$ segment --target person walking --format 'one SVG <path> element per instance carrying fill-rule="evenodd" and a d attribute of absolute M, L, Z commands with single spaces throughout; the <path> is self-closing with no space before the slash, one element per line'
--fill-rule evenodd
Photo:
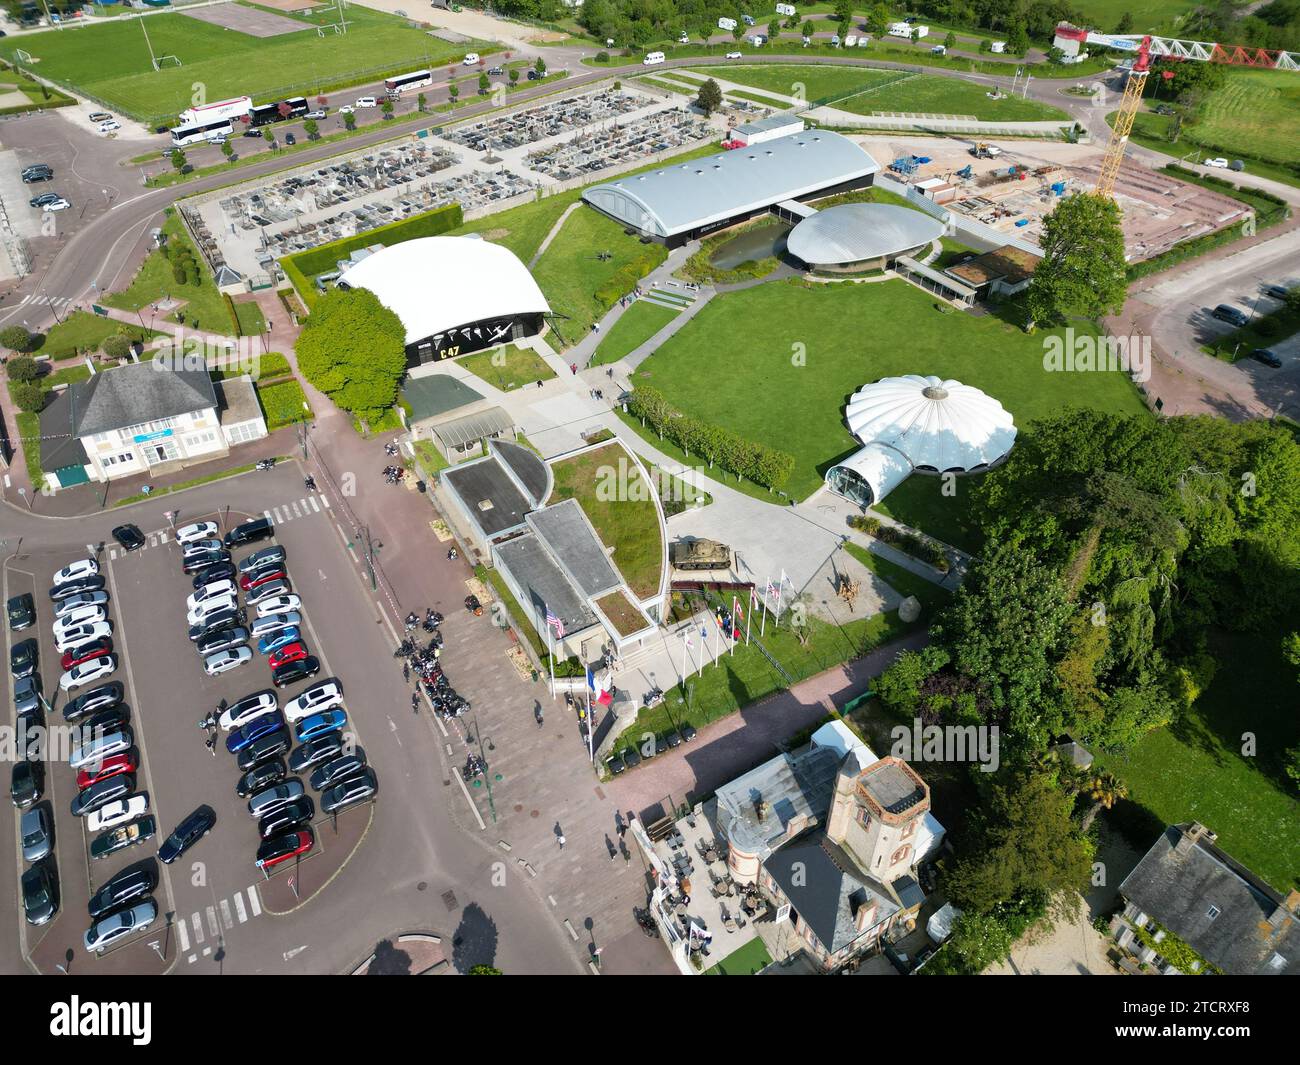
<path fill-rule="evenodd" d="M 576 377 L 577 371 L 577 367 L 575 362 L 570 364 L 571 373 Z"/>
<path fill-rule="evenodd" d="M 560 849 L 563 850 L 566 842 L 566 838 L 562 833 L 557 837 L 557 841 Z"/>

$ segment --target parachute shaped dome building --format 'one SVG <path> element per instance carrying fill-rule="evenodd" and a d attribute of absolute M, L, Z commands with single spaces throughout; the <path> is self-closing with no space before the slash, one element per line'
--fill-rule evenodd
<path fill-rule="evenodd" d="M 864 444 L 863 448 L 826 472 L 826 486 L 833 492 L 864 508 L 879 502 L 914 471 L 934 474 L 983 472 L 1005 460 L 1018 433 L 1010 414 L 994 399 L 974 387 L 932 376 L 909 375 L 881 379 L 858 390 L 846 407 L 846 422 L 851 432 Z"/>

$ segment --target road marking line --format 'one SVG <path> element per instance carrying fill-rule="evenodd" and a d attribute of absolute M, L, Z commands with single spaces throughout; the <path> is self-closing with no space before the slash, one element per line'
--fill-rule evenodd
<path fill-rule="evenodd" d="M 264 510 L 264 515 L 267 520 L 273 520 L 272 515 L 270 510 Z"/>
<path fill-rule="evenodd" d="M 234 924 L 228 900 L 222 899 L 219 904 L 223 926 L 227 930 L 233 929 Z"/>
<path fill-rule="evenodd" d="M 187 928 L 184 920 L 177 923 L 177 930 L 180 947 L 180 951 L 184 953 L 189 951 L 190 946 Z"/>
<path fill-rule="evenodd" d="M 220 927 L 217 920 L 215 909 L 213 906 L 207 906 L 205 909 L 209 931 L 214 938 L 220 934 Z"/>
<path fill-rule="evenodd" d="M 316 497 L 312 496 L 307 498 L 312 508 L 314 513 L 320 513 L 321 509 L 317 501 Z"/>
<path fill-rule="evenodd" d="M 292 501 L 289 505 L 292 509 L 294 517 L 301 517 L 305 515 L 299 508 L 298 501 Z"/>
<path fill-rule="evenodd" d="M 323 506 L 328 509 L 331 505 L 328 499 L 328 497 L 321 493 L 320 499 Z"/>
<path fill-rule="evenodd" d="M 211 953 L 211 947 L 205 947 L 202 952 L 202 957 L 208 957 Z"/>
<path fill-rule="evenodd" d="M 252 885 L 247 890 L 252 917 L 258 916 L 262 911 L 256 885 Z"/>
<path fill-rule="evenodd" d="M 188 964 L 194 964 L 198 959 L 197 955 L 191 954 L 187 959 Z"/>
<path fill-rule="evenodd" d="M 248 919 L 248 915 L 243 898 L 242 893 L 236 893 L 233 897 L 237 918 L 240 924 L 245 923 Z"/>
<path fill-rule="evenodd" d="M 194 911 L 191 918 L 191 922 L 194 930 L 194 936 L 196 944 L 200 944 L 204 942 L 205 938 L 202 928 L 200 914 Z"/>

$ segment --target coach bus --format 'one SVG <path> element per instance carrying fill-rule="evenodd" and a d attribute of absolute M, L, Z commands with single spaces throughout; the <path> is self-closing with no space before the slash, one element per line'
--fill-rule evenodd
<path fill-rule="evenodd" d="M 385 92 L 390 95 L 399 95 L 404 91 L 409 89 L 426 87 L 432 84 L 432 72 L 428 70 L 422 70 L 387 79 L 385 83 Z"/>
<path fill-rule="evenodd" d="M 178 118 L 181 125 L 190 125 L 206 123 L 224 119 L 240 119 L 248 115 L 252 109 L 252 101 L 250 97 L 244 96 L 219 102 L 192 107 L 180 113 Z"/>
<path fill-rule="evenodd" d="M 302 96 L 281 101 L 252 107 L 249 116 L 249 122 L 254 127 L 285 120 L 290 120 L 305 115 L 309 109 L 308 101 Z M 287 112 L 281 112 L 281 106 L 287 106 Z"/>
<path fill-rule="evenodd" d="M 177 147 L 183 147 L 193 144 L 211 141 L 232 135 L 233 131 L 231 120 L 226 118 L 207 122 L 183 124 L 171 130 L 172 144 Z"/>

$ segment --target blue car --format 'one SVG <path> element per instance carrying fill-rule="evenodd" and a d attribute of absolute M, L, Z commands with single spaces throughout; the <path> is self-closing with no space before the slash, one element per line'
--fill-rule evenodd
<path fill-rule="evenodd" d="M 264 655 L 268 655 L 280 648 L 300 640 L 300 633 L 298 628 L 292 626 L 268 635 L 259 640 L 257 647 L 259 652 Z"/>
<path fill-rule="evenodd" d="M 282 727 L 284 723 L 281 713 L 277 711 L 256 718 L 231 732 L 226 742 L 229 753 L 236 754 L 248 747 L 256 740 Z"/>
<path fill-rule="evenodd" d="M 342 709 L 334 709 L 311 715 L 298 723 L 296 731 L 299 742 L 303 742 L 328 733 L 340 730 L 347 721 L 347 714 Z"/>

